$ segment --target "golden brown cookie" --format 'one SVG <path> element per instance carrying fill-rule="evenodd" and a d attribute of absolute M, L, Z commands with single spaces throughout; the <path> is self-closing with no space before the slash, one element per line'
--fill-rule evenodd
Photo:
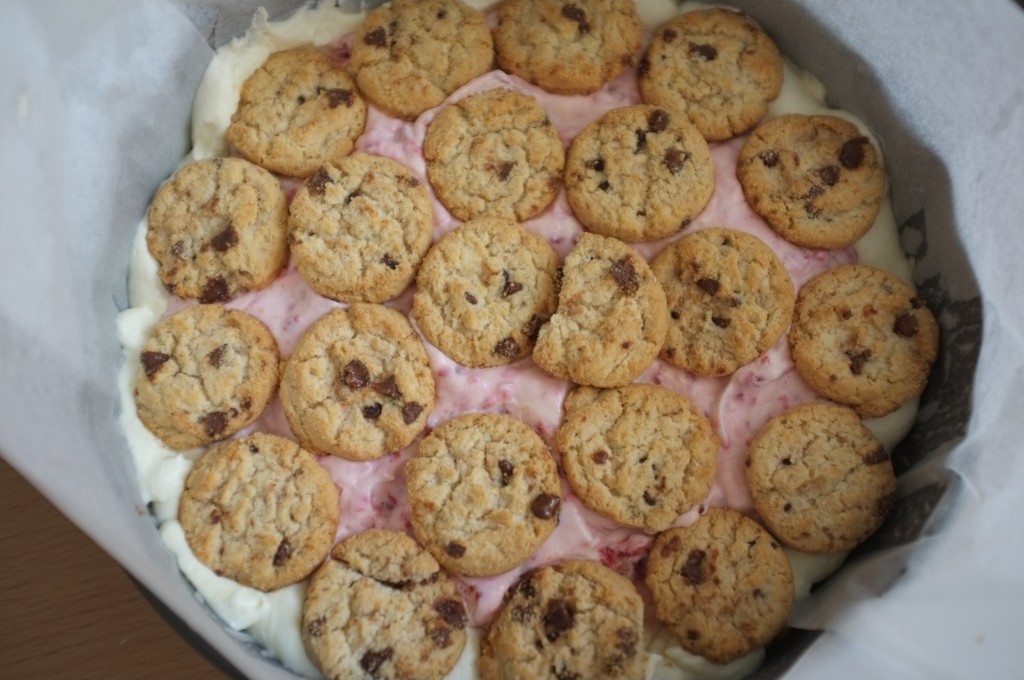
<path fill-rule="evenodd" d="M 301 337 L 282 371 L 280 398 L 289 423 L 301 443 L 312 451 L 339 456 L 351 460 L 372 460 L 405 447 L 422 431 L 433 408 L 435 395 L 434 381 L 422 341 L 403 314 L 381 305 L 353 304 L 347 308 L 333 310 L 314 322 Z"/>
<path fill-rule="evenodd" d="M 713 484 L 719 442 L 710 422 L 685 398 L 664 388 L 646 384 L 632 384 L 623 387 L 599 391 L 590 403 L 581 406 L 578 401 L 569 409 L 555 437 L 567 480 L 582 502 L 595 511 L 626 526 L 640 528 L 652 533 L 666 529 L 682 514 L 704 500 Z"/>
<path fill-rule="evenodd" d="M 413 281 L 433 238 L 433 213 L 428 191 L 406 167 L 390 159 L 356 152 L 335 165 L 327 164 L 310 176 L 296 194 L 290 206 L 290 244 L 295 264 L 303 278 L 321 295 L 344 302 L 384 302 L 401 294 Z"/>
<path fill-rule="evenodd" d="M 502 0 L 497 9 L 498 24 L 494 30 L 494 44 L 498 67 L 537 85 L 550 92 L 561 94 L 586 94 L 594 91 L 635 63 L 641 46 L 643 28 L 633 0 Z"/>
<path fill-rule="evenodd" d="M 792 114 L 771 119 L 757 128 L 745 142 L 737 164 L 736 172 L 748 204 L 781 236 L 794 244 L 806 247 L 836 249 L 851 245 L 873 226 L 885 194 L 886 183 L 880 155 L 867 137 L 853 123 L 834 116 L 811 116 Z"/>
<path fill-rule="evenodd" d="M 713 228 L 689 234 L 669 245 L 656 256 L 650 266 L 665 291 L 669 312 L 668 332 L 660 356 L 670 364 L 699 375 L 728 375 L 757 358 L 778 341 L 789 327 L 796 294 L 791 279 L 779 257 L 757 237 L 733 229 Z"/>
<path fill-rule="evenodd" d="M 242 311 L 225 309 L 222 305 L 194 305 L 163 319 L 154 326 L 140 354 L 141 371 L 137 374 L 134 391 L 138 418 L 154 434 L 173 449 L 188 449 L 230 437 L 252 423 L 264 410 L 276 392 L 279 375 L 279 353 L 274 337 L 262 322 Z"/>
<path fill-rule="evenodd" d="M 637 105 L 613 109 L 597 121 L 587 126 L 572 142 L 566 161 L 566 186 L 568 199 L 574 213 L 583 225 L 592 232 L 632 242 L 657 240 L 676 233 L 682 229 L 704 209 L 713 193 L 714 171 L 708 145 L 696 128 L 682 116 L 654 106 Z"/>
<path fill-rule="evenodd" d="M 458 662 L 465 645 L 468 618 L 457 585 L 429 554 L 404 533 L 371 529 L 346 539 L 331 550 L 331 558 L 314 574 L 303 602 L 301 628 L 303 643 L 310 657 L 327 678 L 351 678 L 441 680 Z"/>
<path fill-rule="evenodd" d="M 811 387 L 829 399 L 851 406 L 863 418 L 880 417 L 897 409 L 905 401 L 920 394 L 924 389 L 930 369 L 938 354 L 939 330 L 934 316 L 914 290 L 894 275 L 867 265 L 842 265 L 824 272 L 802 286 L 797 298 L 789 342 L 796 369 Z"/>
<path fill-rule="evenodd" d="M 240 154 L 261 166 L 279 174 L 305 178 L 326 163 L 336 163 L 352 152 L 356 139 L 362 134 L 366 119 L 366 106 L 352 79 L 344 68 L 334 63 L 328 54 L 312 48 L 299 48 L 273 53 L 243 84 L 239 103 L 225 136 L 227 140 Z"/>
<path fill-rule="evenodd" d="M 554 376 L 597 387 L 614 387 L 627 384 L 641 374 L 654 360 L 664 341 L 667 328 L 667 311 L 664 292 L 645 261 L 632 248 L 616 239 L 584 232 L 564 263 L 557 311 L 548 323 L 542 327 L 534 351 L 533 360 L 543 369 Z"/>
<path fill-rule="evenodd" d="M 658 535 L 651 548 L 646 578 L 654 603 L 656 616 L 674 631 L 684 649 L 717 664 L 726 664 L 770 642 L 784 627 L 794 600 L 793 578 L 789 560 L 780 546 L 760 524 L 731 509 L 711 508 L 691 526 L 670 529 Z"/>
<path fill-rule="evenodd" d="M 216 158 L 191 163 L 181 168 L 158 191 L 148 211 L 147 247 L 159 264 L 159 276 L 168 291 L 180 297 L 198 300 L 203 303 L 225 302 L 243 293 L 270 285 L 288 261 L 287 226 L 287 201 L 278 181 L 268 172 L 242 159 Z"/>
<path fill-rule="evenodd" d="M 557 525 L 561 500 L 561 486 L 556 464 L 546 444 L 528 425 L 510 416 L 495 414 L 466 414 L 445 422 L 431 432 L 420 444 L 416 454 L 405 465 L 412 526 L 417 538 L 441 564 L 452 571 L 469 576 L 494 576 L 505 572 L 522 563 L 536 551 Z"/>
<path fill-rule="evenodd" d="M 849 551 L 880 528 L 893 506 L 897 484 L 889 454 L 852 409 L 831 404 L 815 403 L 794 407 L 771 419 L 758 433 L 749 446 L 746 475 L 757 512 L 771 532 L 785 545 L 804 552 L 819 553 Z"/>
<path fill-rule="evenodd" d="M 289 439 L 267 434 L 257 433 L 220 444 L 203 453 L 187 477 L 179 508 L 179 520 L 189 546 L 197 558 L 216 573 L 248 586 L 265 591 L 274 590 L 304 579 L 323 561 L 334 539 L 339 517 L 339 495 L 335 485 L 313 455 Z"/>
<path fill-rule="evenodd" d="M 511 363 L 530 355 L 540 327 L 553 313 L 558 299 L 555 288 L 558 264 L 558 257 L 546 240 L 527 231 L 514 221 L 492 218 L 482 218 L 465 223 L 431 247 L 418 277 L 412 312 L 419 327 L 429 341 L 458 363 L 472 367 L 489 367 Z"/>
<path fill-rule="evenodd" d="M 469 96 L 443 108 L 429 126 L 423 146 L 428 178 L 439 199 L 452 214 L 463 221 L 483 216 L 525 220 L 539 213 L 553 201 L 561 187 L 565 158 L 565 152 L 557 132 L 544 110 L 532 96 L 503 88 L 497 88 Z"/>
<path fill-rule="evenodd" d="M 524 574 L 506 593 L 504 607 L 481 643 L 479 669 L 481 680 L 517 680 L 521 678 L 640 680 L 645 677 L 645 655 L 643 649 L 643 602 L 631 581 L 597 562 L 581 561 L 565 561 Z"/>
<path fill-rule="evenodd" d="M 757 24 L 744 14 L 723 7 L 684 12 L 659 28 L 639 66 L 638 83 L 642 99 L 646 103 L 666 108 L 687 116 L 708 141 L 722 141 L 751 130 L 766 113 L 768 104 L 779 95 L 783 78 L 782 58 L 773 41 Z"/>
<path fill-rule="evenodd" d="M 350 66 L 360 90 L 369 101 L 392 115 L 413 120 L 427 109 L 437 106 L 456 89 L 492 68 L 494 58 L 492 37 L 483 14 L 458 0 L 395 0 L 370 12 L 359 28 L 352 46 Z"/>

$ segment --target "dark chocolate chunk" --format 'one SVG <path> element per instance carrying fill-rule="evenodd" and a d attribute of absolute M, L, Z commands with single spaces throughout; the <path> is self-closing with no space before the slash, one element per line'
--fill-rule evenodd
<path fill-rule="evenodd" d="M 384 28 L 378 27 L 365 35 L 363 40 L 366 45 L 382 48 L 387 47 L 387 36 Z"/>
<path fill-rule="evenodd" d="M 493 354 L 511 359 L 517 357 L 520 352 L 520 346 L 512 337 L 507 337 L 497 342 L 492 352 Z"/>
<path fill-rule="evenodd" d="M 663 162 L 666 167 L 672 174 L 676 174 L 684 168 L 686 163 L 690 157 L 690 153 L 673 148 L 666 152 Z"/>
<path fill-rule="evenodd" d="M 348 206 L 353 199 L 363 195 L 363 193 L 358 187 L 351 192 L 347 195 L 343 201 L 343 205 Z"/>
<path fill-rule="evenodd" d="M 380 262 L 389 268 L 389 269 L 394 270 L 396 269 L 399 263 L 389 253 L 385 253 L 381 258 Z"/>
<path fill-rule="evenodd" d="M 468 292 L 467 293 L 466 291 L 465 296 L 466 301 L 473 305 L 477 304 L 478 300 L 475 296 Z"/>
<path fill-rule="evenodd" d="M 501 297 L 506 298 L 522 290 L 523 288 L 523 284 L 512 280 L 508 271 L 503 269 L 503 284 L 501 292 Z"/>
<path fill-rule="evenodd" d="M 273 557 L 273 566 L 281 566 L 287 563 L 290 559 L 292 552 L 290 543 L 287 538 L 284 538 L 279 545 Z"/>
<path fill-rule="evenodd" d="M 635 129 L 635 134 L 636 142 L 634 150 L 634 154 L 638 153 L 643 150 L 646 146 L 646 131 L 642 129 Z"/>
<path fill-rule="evenodd" d="M 402 409 L 403 422 L 406 424 L 411 424 L 416 421 L 416 420 L 423 411 L 423 406 L 417 402 L 407 402 Z"/>
<path fill-rule="evenodd" d="M 817 171 L 817 175 L 826 186 L 833 186 L 839 181 L 840 171 L 838 167 L 833 165 L 829 165 L 822 168 Z"/>
<path fill-rule="evenodd" d="M 464 545 L 453 541 L 448 543 L 445 547 L 445 552 L 449 555 L 457 558 L 461 557 L 465 554 L 466 548 Z"/>
<path fill-rule="evenodd" d="M 238 235 L 233 226 L 229 225 L 213 237 L 210 242 L 213 248 L 218 252 L 223 253 L 238 244 Z"/>
<path fill-rule="evenodd" d="M 514 465 L 508 460 L 503 459 L 498 461 L 498 466 L 500 473 L 500 485 L 503 487 L 507 486 L 510 482 L 514 471 Z"/>
<path fill-rule="evenodd" d="M 720 284 L 718 280 L 708 277 L 703 277 L 697 280 L 696 285 L 706 293 L 713 296 L 720 290 Z"/>
<path fill-rule="evenodd" d="M 564 600 L 560 599 L 552 599 L 548 601 L 545 613 L 542 619 L 546 638 L 552 642 L 558 639 L 561 633 L 574 627 L 575 623 L 575 611 L 573 606 Z"/>
<path fill-rule="evenodd" d="M 379 403 L 374 402 L 374 403 L 362 407 L 362 414 L 365 419 L 370 420 L 375 420 L 379 418 L 382 412 L 382 405 Z"/>
<path fill-rule="evenodd" d="M 717 327 L 722 328 L 728 328 L 731 323 L 731 319 L 727 318 L 729 317 L 712 316 L 711 320 Z"/>
<path fill-rule="evenodd" d="M 610 187 L 610 183 L 606 180 L 604 180 L 598 185 L 598 189 L 605 192 L 609 191 Z"/>
<path fill-rule="evenodd" d="M 351 360 L 343 369 L 341 378 L 343 383 L 348 387 L 352 389 L 361 389 L 370 383 L 370 377 L 367 368 L 363 363 L 357 360 Z"/>
<path fill-rule="evenodd" d="M 712 45 L 705 43 L 698 44 L 690 42 L 688 50 L 691 56 L 698 55 L 707 61 L 712 61 L 716 59 L 718 54 L 717 49 Z"/>
<path fill-rule="evenodd" d="M 531 504 L 531 511 L 537 518 L 547 520 L 557 516 L 561 501 L 559 496 L 546 493 L 542 493 L 537 496 Z"/>
<path fill-rule="evenodd" d="M 606 450 L 600 449 L 595 451 L 591 456 L 592 461 L 596 464 L 602 464 L 606 463 L 609 458 L 609 454 Z"/>
<path fill-rule="evenodd" d="M 775 167 L 779 161 L 779 157 L 776 151 L 770 149 L 760 153 L 759 156 L 765 166 L 769 168 Z"/>
<path fill-rule="evenodd" d="M 209 365 L 214 368 L 220 368 L 228 348 L 227 344 L 223 344 L 208 353 L 206 358 Z"/>
<path fill-rule="evenodd" d="M 688 555 L 685 563 L 680 571 L 681 576 L 691 585 L 698 585 L 704 582 L 705 578 L 704 569 L 704 562 L 707 554 L 702 550 L 692 549 Z"/>
<path fill-rule="evenodd" d="M 402 395 L 396 384 L 394 376 L 393 375 L 387 377 L 382 381 L 373 384 L 374 391 L 383 396 L 397 400 L 402 398 Z"/>
<path fill-rule="evenodd" d="M 212 438 L 218 437 L 226 430 L 228 422 L 228 417 L 226 413 L 221 411 L 212 411 L 203 416 L 202 421 L 206 435 Z"/>
<path fill-rule="evenodd" d="M 871 349 L 866 349 L 860 352 L 855 352 L 851 350 L 847 351 L 846 354 L 850 361 L 850 370 L 853 375 L 861 375 L 863 371 L 864 366 L 871 355 Z"/>
<path fill-rule="evenodd" d="M 327 94 L 329 107 L 333 109 L 343 104 L 347 107 L 351 107 L 355 100 L 354 94 L 351 90 L 336 88 L 324 90 Z"/>
<path fill-rule="evenodd" d="M 650 69 L 650 61 L 648 57 L 644 56 L 641 60 L 638 67 L 638 73 L 637 71 L 638 78 L 644 78 L 649 75 Z"/>
<path fill-rule="evenodd" d="M 656 498 L 652 495 L 651 495 L 649 491 L 645 490 L 643 494 L 643 499 L 646 504 L 650 506 L 655 506 L 657 502 Z"/>
<path fill-rule="evenodd" d="M 874 465 L 883 463 L 889 461 L 890 457 L 886 450 L 882 447 L 879 447 L 863 459 L 866 465 Z"/>
<path fill-rule="evenodd" d="M 639 288 L 639 277 L 631 260 L 628 256 L 612 263 L 610 270 L 611 275 L 623 294 L 630 295 L 636 293 Z"/>
<path fill-rule="evenodd" d="M 666 44 L 670 44 L 678 37 L 678 33 L 674 29 L 666 28 L 662 33 L 662 38 Z"/>
<path fill-rule="evenodd" d="M 160 369 L 164 363 L 172 358 L 169 354 L 158 352 L 145 351 L 141 353 L 140 358 L 146 377 L 151 380 Z"/>
<path fill-rule="evenodd" d="M 671 121 L 670 115 L 662 109 L 655 109 L 648 117 L 648 130 L 653 133 L 658 133 L 663 131 L 667 128 Z"/>
<path fill-rule="evenodd" d="M 843 144 L 840 150 L 838 157 L 842 166 L 847 169 L 856 169 L 863 163 L 865 155 L 864 145 L 870 143 L 866 137 L 861 136 L 853 139 Z"/>
<path fill-rule="evenodd" d="M 569 3 L 563 6 L 561 12 L 563 16 L 577 23 L 580 34 L 590 32 L 590 25 L 583 10 L 574 4 Z"/>
<path fill-rule="evenodd" d="M 919 331 L 919 323 L 917 318 L 914 314 L 909 313 L 901 315 L 895 319 L 893 330 L 896 334 L 905 337 L 913 337 Z"/>
<path fill-rule="evenodd" d="M 325 168 L 321 167 L 307 179 L 305 185 L 308 192 L 312 195 L 323 195 L 325 192 L 325 187 L 327 183 L 334 183 Z"/>
<path fill-rule="evenodd" d="M 670 310 L 670 315 L 673 320 L 679 320 L 681 317 L 681 313 L 677 310 Z"/>
<path fill-rule="evenodd" d="M 370 650 L 364 653 L 360 660 L 360 665 L 366 672 L 375 677 L 383 664 L 391 659 L 393 655 L 393 650 L 390 646 L 380 650 Z"/>
<path fill-rule="evenodd" d="M 603 158 L 599 158 L 595 159 L 592 159 L 585 162 L 584 165 L 587 168 L 599 172 L 603 172 L 605 168 L 605 164 Z"/>
<path fill-rule="evenodd" d="M 221 521 L 222 517 L 222 512 L 217 508 L 215 508 L 211 511 L 209 520 L 211 524 L 217 524 Z"/>
<path fill-rule="evenodd" d="M 446 8 L 442 8 L 436 13 L 436 18 L 439 20 L 446 18 L 448 13 L 447 12 Z"/>
<path fill-rule="evenodd" d="M 534 314 L 524 327 L 523 329 L 524 335 L 532 342 L 536 342 L 540 329 L 546 320 L 546 319 Z"/>
<path fill-rule="evenodd" d="M 813 184 L 808 190 L 802 198 L 809 199 L 813 199 L 820 196 L 824 193 L 824 189 L 821 185 Z"/>
<path fill-rule="evenodd" d="M 499 180 L 506 181 L 515 165 L 515 162 L 507 161 L 495 166 L 490 166 L 490 169 L 497 174 Z"/>
<path fill-rule="evenodd" d="M 463 603 L 450 598 L 442 598 L 434 603 L 434 609 L 446 623 L 454 628 L 461 630 L 465 628 L 468 622 L 468 617 Z"/>
<path fill-rule="evenodd" d="M 230 299 L 230 292 L 228 282 L 222 277 L 218 276 L 208 280 L 202 290 L 199 301 L 204 304 L 224 302 Z"/>

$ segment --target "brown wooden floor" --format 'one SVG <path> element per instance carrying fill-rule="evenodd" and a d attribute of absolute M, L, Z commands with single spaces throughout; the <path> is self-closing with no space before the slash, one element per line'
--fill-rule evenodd
<path fill-rule="evenodd" d="M 0 678 L 17 680 L 207 678 L 218 680 L 228 677 L 187 643 L 151 606 L 127 574 L 110 557 L 84 535 L 4 461 L 0 459 Z"/>

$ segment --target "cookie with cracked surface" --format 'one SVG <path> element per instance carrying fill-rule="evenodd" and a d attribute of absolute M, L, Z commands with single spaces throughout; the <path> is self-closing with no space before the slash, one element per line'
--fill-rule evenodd
<path fill-rule="evenodd" d="M 541 368 L 554 376 L 593 387 L 616 387 L 630 383 L 652 363 L 664 342 L 667 326 L 665 294 L 646 261 L 624 243 L 614 238 L 584 233 L 566 259 L 563 267 L 556 314 L 541 328 L 532 358 Z"/>
<path fill-rule="evenodd" d="M 225 136 L 228 142 L 244 157 L 271 171 L 288 176 L 305 178 L 327 162 L 337 162 L 351 153 L 357 138 L 362 134 L 366 120 L 366 104 L 345 68 L 335 63 L 328 54 L 313 48 L 299 48 L 273 53 L 243 84 L 239 103 Z"/>
<path fill-rule="evenodd" d="M 833 116 L 809 116 L 793 114 L 771 119 L 755 129 L 743 146 L 737 164 L 736 173 L 748 203 L 780 236 L 797 245 L 812 248 L 836 249 L 851 245 L 870 229 L 876 218 L 885 195 L 886 181 L 880 155 L 871 141 L 852 122 Z"/>
<path fill-rule="evenodd" d="M 303 446 L 315 452 L 333 455 L 356 461 L 372 460 L 405 447 L 422 431 L 434 405 L 435 387 L 424 344 L 404 315 L 382 305 L 360 303 L 329 312 L 312 324 L 301 337 L 283 369 L 279 394 L 289 424 Z"/>
<path fill-rule="evenodd" d="M 272 282 L 288 262 L 287 224 L 288 202 L 276 178 L 264 169 L 238 158 L 218 158 L 198 161 L 180 168 L 157 192 L 148 212 L 147 247 L 158 263 L 158 274 L 167 290 L 177 296 L 209 303 L 225 302 L 246 292 L 263 288 Z"/>
<path fill-rule="evenodd" d="M 458 0 L 397 0 L 370 12 L 357 31 L 349 64 L 360 90 L 369 101 L 394 116 L 411 120 L 430 108 L 440 105 L 448 95 L 474 78 L 491 70 L 494 61 L 492 36 L 483 14 Z"/>
<path fill-rule="evenodd" d="M 677 233 L 701 212 L 710 200 L 714 186 L 714 171 L 708 145 L 697 130 L 682 116 L 654 106 L 637 105 L 614 109 L 584 129 L 573 141 L 568 152 L 565 171 L 567 196 L 574 213 L 589 231 L 631 242 L 656 240 Z"/>
<path fill-rule="evenodd" d="M 705 499 L 713 482 L 719 442 L 709 421 L 686 398 L 655 385 L 633 384 L 619 388 L 602 390 L 592 402 L 569 410 L 555 436 L 567 480 L 583 503 L 596 512 L 621 524 L 654 533 L 668 528 L 679 516 Z"/>
<path fill-rule="evenodd" d="M 429 180 L 439 199 L 451 213 L 461 220 L 488 217 L 525 220 L 541 212 L 555 199 L 561 186 L 565 160 L 565 152 L 556 130 L 544 110 L 532 96 L 503 88 L 497 88 L 472 95 L 444 107 L 431 123 L 424 139 L 423 151 Z"/>
<path fill-rule="evenodd" d="M 498 24 L 494 31 L 494 43 L 497 63 L 502 70 L 516 75 L 550 92 L 568 95 L 591 93 L 635 63 L 642 43 L 643 26 L 633 0 L 504 0 L 497 8 Z"/>
<path fill-rule="evenodd" d="M 414 280 L 421 261 L 431 244 L 433 236 L 433 213 L 428 191 L 406 167 L 390 159 L 358 152 L 334 164 L 326 164 L 308 178 L 291 202 L 289 222 L 291 251 L 298 271 L 316 292 L 330 298 L 346 302 L 384 302 L 401 294 Z"/>
<path fill-rule="evenodd" d="M 522 563 L 536 551 L 557 525 L 561 501 L 561 485 L 555 461 L 544 441 L 526 424 L 510 416 L 495 414 L 466 414 L 447 421 L 435 429 L 421 442 L 415 455 L 404 466 L 413 530 L 417 538 L 443 566 L 459 574 L 477 577 L 499 575 Z"/>
<path fill-rule="evenodd" d="M 404 533 L 371 528 L 338 544 L 331 551 L 331 558 L 316 571 L 304 598 L 300 630 L 305 650 L 326 678 L 352 678 L 441 680 L 456 665 L 465 646 L 468 619 L 465 607 L 455 582 L 424 549 Z"/>
<path fill-rule="evenodd" d="M 768 104 L 780 94 L 783 77 L 783 64 L 780 52 L 770 37 L 752 20 L 744 14 L 728 9 L 713 8 L 683 13 L 662 25 L 655 33 L 638 69 L 638 84 L 642 100 L 646 103 L 668 108 L 688 117 L 708 141 L 722 141 L 751 130 L 767 112 Z"/>
<path fill-rule="evenodd" d="M 569 560 L 526 573 L 506 593 L 502 610 L 482 641 L 478 667 L 482 680 L 514 680 L 520 678 L 551 678 L 568 679 L 597 678 L 621 680 L 638 680 L 644 677 L 645 659 L 643 636 L 643 604 L 633 582 L 597 562 Z"/>
<path fill-rule="evenodd" d="M 553 314 L 556 304 L 557 255 L 545 239 L 529 232 L 513 221 L 494 218 L 481 218 L 465 223 L 444 237 L 428 252 L 417 279 L 417 290 L 413 299 L 412 313 L 427 339 L 460 364 L 471 367 L 490 367 L 511 363 L 530 355 L 540 327 Z"/>
<path fill-rule="evenodd" d="M 271 591 L 302 580 L 321 564 L 333 543 L 339 516 L 339 494 L 332 480 L 313 455 L 291 440 L 268 434 L 256 433 L 219 444 L 202 455 L 187 477 L 179 508 L 179 520 L 190 548 L 199 560 L 218 574 L 257 589 Z"/>
<path fill-rule="evenodd" d="M 686 235 L 660 252 L 650 264 L 665 292 L 669 311 L 668 333 L 660 357 L 675 366 L 699 375 L 721 376 L 728 375 L 757 358 L 778 341 L 789 327 L 796 295 L 791 278 L 778 256 L 757 237 L 733 229 L 711 228 Z"/>
<path fill-rule="evenodd" d="M 785 545 L 804 552 L 821 553 L 849 551 L 866 539 L 881 526 L 893 507 L 897 484 L 889 454 L 852 409 L 831 404 L 815 403 L 794 407 L 771 419 L 756 435 L 748 448 L 746 474 L 756 509 L 768 529 Z"/>
<path fill-rule="evenodd" d="M 867 265 L 842 265 L 822 273 L 804 285 L 798 293 L 788 340 L 796 369 L 812 388 L 827 398 L 850 406 L 863 418 L 879 417 L 896 410 L 905 401 L 921 394 L 938 353 L 939 329 L 934 315 L 911 287 L 892 274 Z"/>
<path fill-rule="evenodd" d="M 657 618 L 672 629 L 684 649 L 717 664 L 726 664 L 768 643 L 784 628 L 794 600 L 793 575 L 788 557 L 773 537 L 757 522 L 732 509 L 712 508 L 692 525 L 668 530 L 658 535 L 651 548 L 645 580 L 651 591 Z"/>
<path fill-rule="evenodd" d="M 135 380 L 134 393 L 138 417 L 145 427 L 172 448 L 180 450 L 201 446 L 232 436 L 255 421 L 273 397 L 278 385 L 280 358 L 275 339 L 263 323 L 246 313 L 238 310 L 226 310 L 222 305 L 194 305 L 161 320 L 153 328 L 140 353 L 140 369 Z"/>

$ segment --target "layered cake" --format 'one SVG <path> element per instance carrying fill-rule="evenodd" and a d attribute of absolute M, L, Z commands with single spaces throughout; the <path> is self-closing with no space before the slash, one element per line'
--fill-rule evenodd
<path fill-rule="evenodd" d="M 121 315 L 123 423 L 144 496 L 183 573 L 229 627 L 252 635 L 280 664 L 307 678 L 743 678 L 755 670 L 799 599 L 885 521 L 896 496 L 890 453 L 911 425 L 938 343 L 936 320 L 912 287 L 889 207 L 881 146 L 863 122 L 825 105 L 822 85 L 788 63 L 754 19 L 728 9 L 623 0 L 394 1 L 363 16 L 328 6 L 305 8 L 277 23 L 258 13 L 249 32 L 218 50 L 196 95 L 191 155 L 157 193 L 138 234 L 130 273 L 132 306 Z"/>

